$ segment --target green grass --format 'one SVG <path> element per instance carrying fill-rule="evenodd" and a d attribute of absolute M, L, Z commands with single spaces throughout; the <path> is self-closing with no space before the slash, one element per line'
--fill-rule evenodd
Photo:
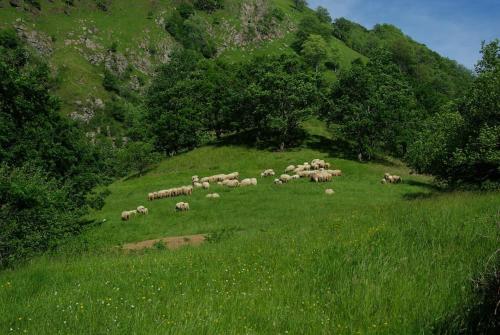
<path fill-rule="evenodd" d="M 91 216 L 104 223 L 65 245 L 57 255 L 40 257 L 23 266 L 0 273 L 0 333 L 73 334 L 241 334 L 350 334 L 354 333 L 387 334 L 432 333 L 432 327 L 468 303 L 472 297 L 471 280 L 481 272 L 487 259 L 499 245 L 499 234 L 494 221 L 498 206 L 499 194 L 437 193 L 425 177 L 408 176 L 405 166 L 365 164 L 340 159 L 308 149 L 277 153 L 234 147 L 205 147 L 162 162 L 157 168 L 143 177 L 116 182 L 110 186 L 111 193 L 104 208 Z M 146 202 L 147 192 L 189 183 L 191 176 L 237 171 L 244 177 L 257 176 L 264 168 L 273 168 L 279 173 L 287 165 L 317 158 L 325 158 L 344 171 L 344 176 L 336 179 L 330 184 L 314 184 L 302 179 L 287 185 L 274 186 L 271 179 L 259 179 L 259 186 L 231 190 L 213 186 L 210 191 L 220 192 L 221 198 L 214 201 L 205 198 L 207 191 L 197 190 L 193 196 Z M 125 243 L 160 237 L 214 232 L 221 238 L 197 248 L 187 247 L 177 251 L 161 250 L 124 254 L 115 247 Z M 127 222 L 120 222 L 120 212 L 142 204 L 150 208 L 150 215 Z M 378 182 L 385 171 L 402 175 L 406 183 L 399 185 L 382 185 Z M 191 206 L 191 212 L 175 213 L 174 203 L 187 199 Z M 319 133 L 320 129 L 313 119 L 307 126 Z M 337 193 L 327 197 L 323 191 L 331 186 Z"/>

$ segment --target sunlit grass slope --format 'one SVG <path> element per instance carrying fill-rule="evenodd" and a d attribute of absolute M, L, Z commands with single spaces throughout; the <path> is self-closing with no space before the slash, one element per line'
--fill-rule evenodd
<path fill-rule="evenodd" d="M 67 245 L 57 256 L 44 256 L 18 268 L 0 273 L 0 333 L 59 334 L 342 334 L 358 333 L 381 334 L 431 333 L 433 326 L 466 304 L 471 297 L 471 279 L 483 270 L 485 262 L 498 245 L 499 239 L 494 217 L 498 208 L 498 194 L 437 193 L 424 177 L 408 176 L 405 167 L 364 164 L 330 157 L 326 154 L 308 149 L 277 153 L 234 147 L 206 147 L 165 161 L 145 176 L 114 183 L 103 210 L 91 215 L 103 223 Z M 258 186 L 231 190 L 212 185 L 210 192 L 220 192 L 220 200 L 205 199 L 206 191 L 197 190 L 193 196 L 146 202 L 147 192 L 190 183 L 191 176 L 237 171 L 244 177 L 256 177 L 264 168 L 273 168 L 280 173 L 286 165 L 308 161 L 314 158 L 325 158 L 344 171 L 344 176 L 336 179 L 330 184 L 315 184 L 302 180 L 279 186 L 273 185 L 272 179 L 259 179 Z M 186 235 L 211 232 L 213 240 L 197 248 L 187 247 L 174 252 L 161 248 L 125 255 L 115 247 L 125 243 L 167 236 Z M 142 204 L 150 208 L 150 215 L 126 222 L 120 221 L 120 212 Z M 385 171 L 401 174 L 406 182 L 400 185 L 381 185 L 379 181 Z M 181 200 L 190 202 L 191 212 L 175 213 L 174 204 Z M 331 187 L 337 192 L 332 196 L 324 195 L 324 189 Z"/>

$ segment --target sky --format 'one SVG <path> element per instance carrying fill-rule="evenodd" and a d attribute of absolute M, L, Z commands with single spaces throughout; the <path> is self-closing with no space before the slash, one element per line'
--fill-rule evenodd
<path fill-rule="evenodd" d="M 490 41 L 496 38 L 500 38 L 500 0 L 396 0 L 309 0 L 309 5 L 313 8 L 320 6 L 326 7 L 333 18 L 344 17 L 361 24 L 370 29 L 377 23 L 389 23 L 398 27 L 407 35 L 419 42 L 425 44 L 442 55 L 455 60 L 472 70 L 480 57 L 479 51 L 483 40 Z"/>

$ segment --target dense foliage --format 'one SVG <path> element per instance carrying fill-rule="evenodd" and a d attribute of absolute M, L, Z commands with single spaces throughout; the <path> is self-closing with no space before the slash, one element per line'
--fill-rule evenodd
<path fill-rule="evenodd" d="M 422 131 L 418 135 L 407 156 L 409 162 L 419 171 L 433 174 L 443 179 L 453 183 L 481 184 L 486 187 L 500 180 L 500 42 L 496 40 L 482 47 L 483 58 L 476 67 L 476 77 L 469 92 L 455 103 L 444 106 L 441 112 L 436 114 L 426 121 Z"/>
<path fill-rule="evenodd" d="M 371 58 L 378 53 L 380 49 L 389 52 L 392 62 L 398 65 L 411 84 L 417 98 L 418 103 L 422 110 L 430 115 L 438 111 L 440 107 L 451 99 L 459 98 L 466 92 L 471 81 L 472 77 L 469 71 L 455 62 L 443 57 L 429 49 L 425 46 L 414 41 L 405 35 L 397 28 L 389 24 L 376 25 L 373 30 L 369 30 L 358 24 L 343 18 L 338 18 L 334 24 L 334 35 L 353 49 Z"/>
<path fill-rule="evenodd" d="M 171 154 L 197 146 L 212 134 L 219 138 L 223 135 L 235 132 L 250 131 L 253 135 L 252 142 L 274 145 L 283 149 L 299 136 L 301 122 L 311 115 L 316 107 L 317 94 L 316 80 L 310 69 L 298 56 L 288 55 L 255 58 L 251 62 L 242 64 L 229 64 L 219 61 L 215 62 L 202 59 L 194 52 L 187 50 L 173 55 L 171 62 L 161 68 L 148 94 L 148 117 L 157 148 L 166 153 Z"/>
<path fill-rule="evenodd" d="M 43 62 L 32 56 L 20 41 L 13 30 L 0 30 L 0 162 L 2 162 L 0 181 L 0 266 L 10 263 L 14 259 L 25 256 L 34 251 L 46 249 L 53 241 L 70 232 L 79 230 L 78 218 L 87 204 L 87 198 L 93 187 L 101 181 L 101 171 L 106 170 L 98 150 L 89 146 L 83 132 L 59 114 L 57 101 L 50 92 L 52 85 L 49 69 Z"/>
<path fill-rule="evenodd" d="M 414 94 L 405 78 L 394 64 L 389 61 L 387 54 L 381 54 L 372 58 L 366 65 L 361 62 L 355 62 L 349 70 L 343 71 L 331 94 L 330 101 L 331 108 L 326 109 L 325 117 L 331 123 L 338 123 L 345 138 L 351 141 L 360 158 L 364 157 L 369 159 L 378 151 L 388 152 L 398 157 L 405 153 L 413 131 L 416 114 L 416 100 Z"/>

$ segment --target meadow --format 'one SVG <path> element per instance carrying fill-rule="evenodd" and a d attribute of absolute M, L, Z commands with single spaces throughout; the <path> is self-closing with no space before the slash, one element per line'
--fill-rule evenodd
<path fill-rule="evenodd" d="M 103 210 L 90 214 L 100 224 L 79 237 L 70 240 L 56 252 L 39 257 L 26 264 L 0 273 L 0 333 L 57 334 L 322 334 L 429 334 L 474 300 L 472 280 L 485 271 L 488 260 L 499 245 L 498 219 L 499 193 L 440 192 L 426 176 L 409 176 L 406 166 L 396 163 L 363 163 L 332 157 L 328 153 L 306 148 L 283 152 L 262 151 L 234 146 L 208 146 L 166 160 L 144 176 L 131 177 L 112 184 Z M 272 178 L 259 178 L 257 187 L 226 189 L 216 185 L 208 191 L 197 189 L 192 196 L 146 202 L 147 192 L 188 184 L 192 175 L 206 175 L 239 171 L 242 177 L 255 177 L 268 167 L 280 172 L 288 165 L 310 161 L 314 158 L 324 158 L 345 173 L 331 183 L 316 184 L 303 179 L 284 185 L 274 185 Z M 160 247 L 126 254 L 120 248 L 122 244 L 157 238 L 192 234 L 209 234 L 209 241 L 198 247 L 187 247 L 174 251 Z M 150 214 L 122 223 L 119 213 L 140 205 L 148 206 Z M 381 185 L 380 180 L 386 171 L 403 176 L 405 183 L 397 185 Z M 189 201 L 190 212 L 178 213 L 173 209 L 177 201 Z M 205 199 L 207 192 L 219 192 L 221 199 Z M 324 195 L 325 188 L 334 188 L 334 196 Z"/>

